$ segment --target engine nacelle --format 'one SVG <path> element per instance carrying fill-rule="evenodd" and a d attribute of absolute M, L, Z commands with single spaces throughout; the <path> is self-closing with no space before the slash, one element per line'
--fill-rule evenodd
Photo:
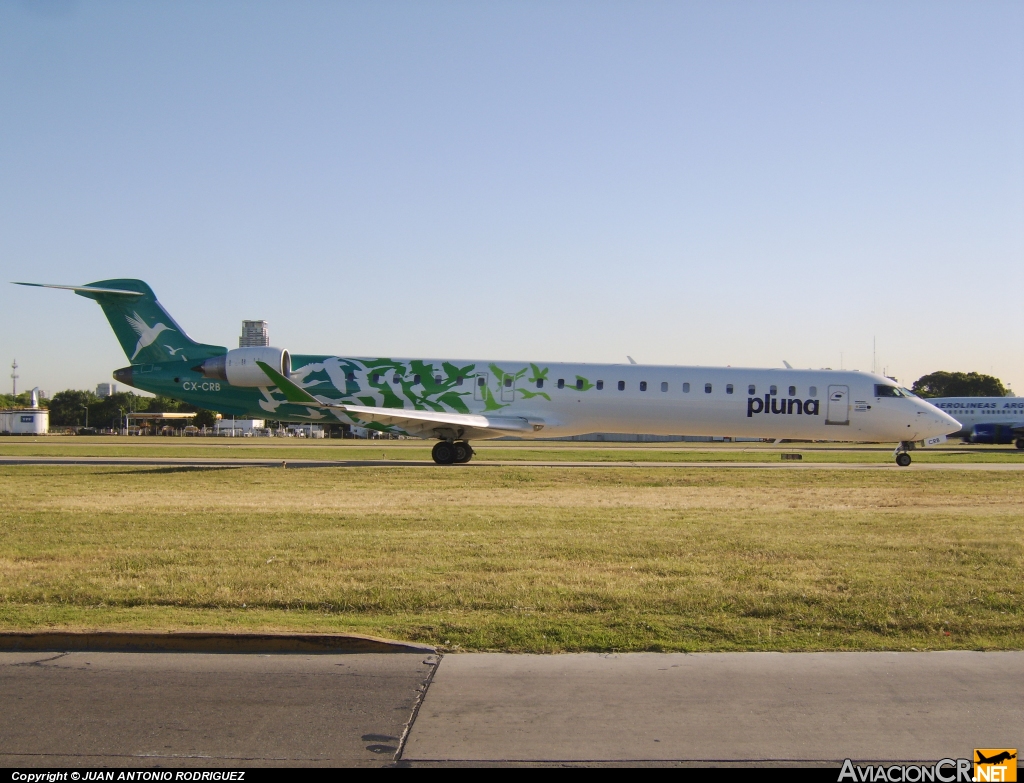
<path fill-rule="evenodd" d="M 1016 436 L 1012 427 L 1004 425 L 989 423 L 982 423 L 974 426 L 968 440 L 973 443 L 999 445 L 1013 444 Z"/>
<path fill-rule="evenodd" d="M 265 363 L 287 378 L 291 372 L 291 360 L 288 350 L 270 347 L 245 347 L 231 350 L 224 355 L 212 357 L 193 369 L 202 373 L 204 377 L 226 381 L 233 386 L 242 387 L 253 387 L 275 385 L 255 362 L 259 361 Z"/>

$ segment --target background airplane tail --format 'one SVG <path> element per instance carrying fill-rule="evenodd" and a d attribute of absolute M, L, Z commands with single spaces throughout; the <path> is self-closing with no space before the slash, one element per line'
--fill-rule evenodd
<path fill-rule="evenodd" d="M 197 343 L 189 337 L 157 300 L 151 288 L 144 281 L 133 279 L 111 279 L 94 282 L 74 289 L 78 295 L 93 299 L 99 303 L 123 349 L 133 365 L 174 361 L 194 362 L 226 353 L 225 347 Z M 93 288 L 102 290 L 89 291 Z"/>

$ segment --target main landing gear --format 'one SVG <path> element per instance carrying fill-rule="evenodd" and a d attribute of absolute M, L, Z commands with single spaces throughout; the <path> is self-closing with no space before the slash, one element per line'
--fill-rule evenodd
<path fill-rule="evenodd" d="M 451 442 L 443 440 L 435 444 L 432 451 L 432 457 L 436 464 L 444 465 L 469 463 L 475 453 L 467 441 L 457 441 Z"/>
<path fill-rule="evenodd" d="M 1024 438 L 1019 438 L 1015 440 L 1015 445 L 1018 450 L 1024 450 Z"/>
<path fill-rule="evenodd" d="M 901 467 L 906 467 L 910 465 L 912 461 L 911 457 L 908 451 L 913 448 L 913 443 L 909 442 L 900 442 L 894 453 L 896 464 Z"/>

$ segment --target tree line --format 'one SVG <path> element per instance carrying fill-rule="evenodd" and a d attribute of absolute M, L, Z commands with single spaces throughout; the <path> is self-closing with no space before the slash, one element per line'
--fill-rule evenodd
<path fill-rule="evenodd" d="M 1011 396 L 1012 392 L 996 377 L 974 372 L 967 373 L 957 372 L 938 371 L 919 378 L 912 386 L 911 390 L 922 397 L 996 397 Z"/>
<path fill-rule="evenodd" d="M 196 417 L 189 422 L 198 426 L 212 426 L 216 420 L 215 413 L 166 396 L 146 397 L 130 392 L 117 392 L 102 398 L 90 391 L 78 390 L 64 390 L 53 395 L 51 399 L 39 401 L 41 406 L 50 410 L 50 427 L 82 427 L 88 422 L 89 427 L 103 428 L 123 426 L 124 415 L 134 412 L 172 413 L 196 413 Z M 0 395 L 0 408 L 28 407 L 30 403 L 30 392 L 17 395 Z"/>

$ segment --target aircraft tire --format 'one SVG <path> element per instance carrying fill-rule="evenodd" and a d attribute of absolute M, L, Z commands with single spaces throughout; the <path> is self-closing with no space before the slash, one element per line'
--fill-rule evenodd
<path fill-rule="evenodd" d="M 440 465 L 451 465 L 455 460 L 455 450 L 452 444 L 445 441 L 440 441 L 432 448 L 432 457 L 435 462 Z"/>
<path fill-rule="evenodd" d="M 1018 450 L 1024 450 L 1024 438 L 1019 438 L 1015 441 L 1015 445 Z"/>
<path fill-rule="evenodd" d="M 454 463 L 459 464 L 463 464 L 467 463 L 472 459 L 474 452 L 470 445 L 467 441 L 456 441 L 452 446 L 454 454 Z"/>
<path fill-rule="evenodd" d="M 896 463 L 901 467 L 906 467 L 910 465 L 912 461 L 911 456 L 907 453 L 901 453 L 896 456 Z"/>

